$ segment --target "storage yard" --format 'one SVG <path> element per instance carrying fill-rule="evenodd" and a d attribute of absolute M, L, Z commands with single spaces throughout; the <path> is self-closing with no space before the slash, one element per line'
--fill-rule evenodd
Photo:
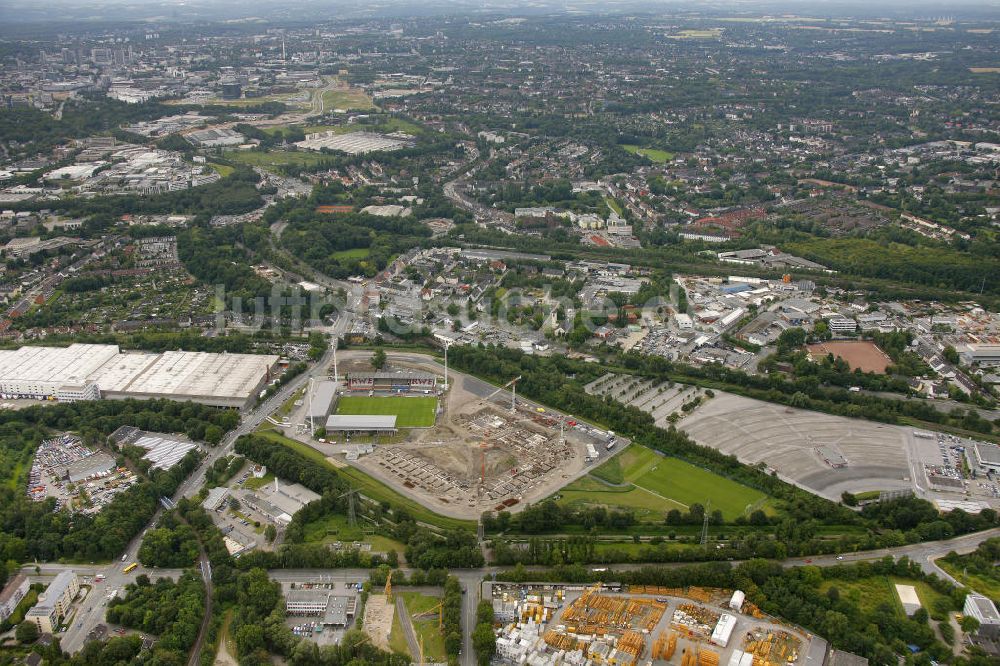
<path fill-rule="evenodd" d="M 130 470 L 116 466 L 114 458 L 107 453 L 95 451 L 84 445 L 76 436 L 65 434 L 42 442 L 36 451 L 28 480 L 27 493 L 30 499 L 38 502 L 54 497 L 57 508 L 67 507 L 71 510 L 87 514 L 96 514 L 116 496 L 136 483 L 138 479 Z"/>
<path fill-rule="evenodd" d="M 487 599 L 493 599 L 495 621 L 498 625 L 497 654 L 503 664 L 617 664 L 625 666 L 654 662 L 680 663 L 684 666 L 790 666 L 808 663 L 822 666 L 826 657 L 826 641 L 761 613 L 740 591 L 696 587 L 680 588 L 633 586 L 625 590 L 615 584 L 590 586 L 487 583 Z"/>
<path fill-rule="evenodd" d="M 163 398 L 225 407 L 244 408 L 257 397 L 257 393 L 272 379 L 279 359 L 273 355 L 236 354 L 172 351 L 161 353 L 122 353 L 116 345 L 73 344 L 68 347 L 22 347 L 16 350 L 0 350 L 0 394 L 6 398 L 54 399 L 71 401 L 81 399 L 150 399 Z"/>

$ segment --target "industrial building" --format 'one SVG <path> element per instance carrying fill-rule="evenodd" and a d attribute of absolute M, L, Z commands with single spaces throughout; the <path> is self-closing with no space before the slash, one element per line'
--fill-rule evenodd
<path fill-rule="evenodd" d="M 207 511 L 215 511 L 221 508 L 229 497 L 230 492 L 228 487 L 222 486 L 218 486 L 210 489 L 206 498 L 202 503 L 202 507 Z"/>
<path fill-rule="evenodd" d="M 720 647 L 726 648 L 737 624 L 737 619 L 735 615 L 726 613 L 722 613 L 710 637 L 710 642 Z"/>
<path fill-rule="evenodd" d="M 1000 612 L 990 599 L 974 592 L 966 597 L 963 610 L 964 615 L 975 618 L 979 622 L 980 626 L 977 633 L 977 637 L 993 640 L 1000 640 Z"/>
<path fill-rule="evenodd" d="M 396 415 L 333 415 L 328 417 L 325 426 L 327 433 L 332 433 L 336 432 L 350 434 L 358 433 L 369 434 L 391 434 L 396 432 Z"/>
<path fill-rule="evenodd" d="M 22 574 L 18 573 L 7 582 L 0 594 L 0 622 L 4 622 L 13 614 L 17 607 L 27 594 L 30 586 L 27 578 Z"/>
<path fill-rule="evenodd" d="M 404 135 L 384 135 L 361 131 L 343 134 L 331 131 L 306 134 L 306 139 L 294 144 L 298 148 L 317 151 L 324 149 L 340 151 L 353 155 L 382 151 L 393 151 L 413 145 L 412 138 Z"/>
<path fill-rule="evenodd" d="M 373 373 L 351 373 L 348 377 L 348 391 L 378 391 L 398 393 L 414 391 L 430 391 L 436 389 L 437 376 L 433 374 L 416 372 L 410 373 L 386 372 L 377 372 Z"/>
<path fill-rule="evenodd" d="M 833 316 L 828 321 L 829 327 L 832 332 L 836 333 L 855 332 L 857 328 L 857 322 L 853 319 L 841 316 Z"/>
<path fill-rule="evenodd" d="M 63 571 L 57 575 L 36 604 L 25 614 L 25 621 L 34 622 L 41 633 L 53 633 L 58 626 L 60 619 L 67 616 L 72 601 L 79 591 L 79 581 L 74 571 Z"/>
<path fill-rule="evenodd" d="M 60 477 L 74 483 L 104 476 L 116 469 L 116 463 L 113 457 L 105 453 L 96 452 L 88 456 L 70 463 L 60 475 Z"/>
<path fill-rule="evenodd" d="M 282 483 L 276 478 L 273 486 L 269 485 L 262 487 L 256 491 L 244 490 L 240 498 L 244 504 L 261 514 L 271 522 L 281 525 L 290 524 L 292 516 L 307 504 L 320 499 L 320 495 L 297 483 Z"/>
<path fill-rule="evenodd" d="M 346 627 L 349 619 L 355 615 L 356 607 L 356 596 L 339 596 L 327 589 L 292 589 L 287 592 L 285 596 L 287 615 L 318 616 L 322 618 L 320 622 L 325 626 Z"/>
<path fill-rule="evenodd" d="M 962 360 L 965 364 L 970 365 L 977 364 L 984 367 L 996 366 L 1000 365 L 1000 344 L 968 344 L 965 351 L 961 352 Z"/>
<path fill-rule="evenodd" d="M 977 464 L 984 469 L 996 472 L 1000 472 L 1000 446 L 982 442 L 976 442 L 972 448 L 973 455 Z"/>
<path fill-rule="evenodd" d="M 120 446 L 134 446 L 147 450 L 142 459 L 150 461 L 152 468 L 169 469 L 181 461 L 188 452 L 198 448 L 196 444 L 178 436 L 148 433 L 132 426 L 122 426 L 110 435 L 109 440 Z"/>
<path fill-rule="evenodd" d="M 208 129 L 191 132 L 184 137 L 191 143 L 202 147 L 217 147 L 239 145 L 246 141 L 245 137 L 241 134 L 233 130 L 225 128 L 212 128 Z"/>
<path fill-rule="evenodd" d="M 0 350 L 0 396 L 6 398 L 64 399 L 70 401 L 85 399 L 150 399 L 163 398 L 226 407 L 241 408 L 248 406 L 271 378 L 279 358 L 273 355 L 236 354 L 174 351 L 160 353 L 121 353 L 116 345 L 73 344 L 68 347 L 22 347 L 16 350 Z"/>

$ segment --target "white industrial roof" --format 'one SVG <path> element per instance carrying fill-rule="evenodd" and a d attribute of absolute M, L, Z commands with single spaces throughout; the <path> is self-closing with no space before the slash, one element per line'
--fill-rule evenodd
<path fill-rule="evenodd" d="M 120 354 L 112 358 L 88 377 L 97 383 L 100 391 L 123 391 L 131 381 L 157 359 L 157 355 L 145 353 Z"/>
<path fill-rule="evenodd" d="M 169 469 L 182 459 L 189 451 L 196 448 L 195 443 L 171 439 L 154 435 L 147 435 L 135 440 L 134 444 L 148 451 L 142 458 L 150 461 L 153 468 Z"/>
<path fill-rule="evenodd" d="M 107 362 L 120 353 L 116 345 L 94 345 L 77 343 L 64 348 L 24 346 L 16 350 L 0 350 L 0 379 L 11 381 L 33 381 L 57 384 L 72 383 L 82 383 Z"/>
<path fill-rule="evenodd" d="M 267 355 L 169 351 L 161 354 L 143 353 L 122 354 L 116 345 L 77 344 L 65 348 L 26 346 L 16 350 L 0 350 L 0 382 L 48 386 L 53 393 L 61 385 L 79 385 L 92 380 L 102 392 L 110 392 L 172 397 L 247 399 L 279 359 L 277 355 Z"/>
<path fill-rule="evenodd" d="M 255 389 L 261 378 L 278 360 L 278 356 L 243 354 L 217 354 L 201 352 L 168 351 L 161 355 L 127 386 L 127 391 L 133 393 L 194 396 L 247 397 Z"/>

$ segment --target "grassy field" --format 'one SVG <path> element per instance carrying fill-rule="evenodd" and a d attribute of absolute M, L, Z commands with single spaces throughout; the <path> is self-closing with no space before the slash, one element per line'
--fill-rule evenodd
<path fill-rule="evenodd" d="M 721 30 L 717 28 L 711 28 L 713 29 L 701 30 L 690 29 L 682 30 L 677 34 L 669 36 L 674 39 L 713 39 L 718 38 L 721 34 Z"/>
<path fill-rule="evenodd" d="M 424 660 L 432 662 L 447 662 L 444 644 L 444 639 L 438 627 L 439 621 L 437 612 L 417 619 L 417 616 L 430 611 L 441 603 L 441 598 L 410 591 L 397 592 L 403 599 L 418 639 L 423 638 Z"/>
<path fill-rule="evenodd" d="M 260 478 L 250 477 L 245 481 L 244 486 L 246 489 L 255 490 L 274 483 L 274 476 L 271 472 Z"/>
<path fill-rule="evenodd" d="M 436 418 L 437 398 L 433 397 L 388 397 L 344 396 L 337 402 L 336 415 L 397 415 L 397 427 L 428 427 L 433 426 Z"/>
<path fill-rule="evenodd" d="M 371 544 L 374 551 L 385 552 L 395 550 L 398 554 L 402 554 L 405 548 L 404 544 L 380 535 L 366 535 L 361 527 L 348 525 L 346 516 L 338 514 L 328 514 L 321 519 L 304 525 L 304 531 L 305 541 L 309 543 L 358 542 Z"/>
<path fill-rule="evenodd" d="M 318 163 L 329 158 L 329 156 L 314 152 L 296 151 L 283 151 L 279 150 L 267 152 L 255 151 L 233 151 L 225 151 L 224 156 L 231 161 L 264 168 L 289 165 L 301 165 L 306 166 Z"/>
<path fill-rule="evenodd" d="M 584 477 L 568 485 L 560 491 L 560 502 L 573 505 L 604 505 L 610 507 L 626 507 L 634 510 L 639 521 L 661 522 L 664 514 L 671 509 L 686 510 L 693 502 L 721 510 L 726 520 L 731 520 L 753 509 L 760 508 L 769 513 L 774 512 L 765 494 L 674 458 L 667 458 L 645 447 L 633 445 L 593 471 L 590 477 Z"/>
<path fill-rule="evenodd" d="M 993 578 L 988 578 L 975 573 L 969 573 L 962 568 L 940 558 L 936 563 L 945 571 L 951 575 L 963 585 L 981 594 L 990 598 L 996 603 L 1000 603 L 1000 575 Z"/>
<path fill-rule="evenodd" d="M 353 88 L 338 90 L 331 90 L 323 93 L 323 99 L 324 111 L 332 111 L 336 109 L 349 110 L 373 110 L 375 106 L 370 97 L 362 90 Z"/>
<path fill-rule="evenodd" d="M 333 254 L 334 258 L 341 260 L 364 259 L 370 255 L 370 248 L 355 248 L 347 250 L 339 251 Z"/>
<path fill-rule="evenodd" d="M 614 199 L 610 197 L 605 197 L 604 200 L 607 205 L 609 209 L 613 211 L 620 216 L 624 215 L 623 214 L 623 210 L 620 204 Z"/>
<path fill-rule="evenodd" d="M 674 157 L 672 153 L 660 149 L 646 148 L 636 145 L 626 144 L 621 147 L 631 153 L 641 155 L 657 163 L 665 163 L 671 161 Z"/>
<path fill-rule="evenodd" d="M 379 502 L 386 502 L 406 509 L 414 519 L 445 529 L 457 529 L 474 530 L 476 526 L 475 521 L 462 520 L 439 515 L 420 504 L 400 494 L 385 484 L 353 467 L 349 466 L 338 467 L 330 463 L 322 453 L 303 443 L 288 438 L 273 429 L 262 429 L 254 433 L 287 447 L 312 460 L 336 470 L 338 474 L 347 478 L 352 486 L 365 496 Z"/>
<path fill-rule="evenodd" d="M 936 591 L 925 582 L 893 577 L 890 582 L 894 585 L 897 584 L 910 585 L 914 586 L 918 597 L 922 605 L 934 619 L 939 621 L 947 618 L 947 612 L 937 612 L 935 608 L 951 608 L 951 600 L 946 596 Z"/>
<path fill-rule="evenodd" d="M 209 166 L 217 172 L 218 172 L 220 176 L 224 178 L 232 174 L 234 170 L 234 167 L 213 163 L 209 163 Z"/>
<path fill-rule="evenodd" d="M 881 604 L 885 603 L 896 609 L 899 615 L 903 613 L 902 605 L 889 578 L 884 576 L 877 576 L 869 578 L 854 580 L 824 580 L 818 588 L 821 593 L 826 594 L 831 587 L 836 587 L 842 597 L 855 603 L 863 612 L 868 613 L 874 612 Z"/>
<path fill-rule="evenodd" d="M 394 612 L 393 620 L 388 642 L 391 651 L 395 652 L 415 658 L 410 652 L 402 627 L 400 618 L 398 614 Z"/>
<path fill-rule="evenodd" d="M 302 126 L 297 124 L 292 125 L 280 125 L 261 128 L 265 133 L 273 135 L 284 131 L 293 127 L 301 127 L 304 134 L 308 134 L 322 132 L 332 132 L 336 134 L 342 134 L 359 131 L 357 125 L 306 125 Z"/>

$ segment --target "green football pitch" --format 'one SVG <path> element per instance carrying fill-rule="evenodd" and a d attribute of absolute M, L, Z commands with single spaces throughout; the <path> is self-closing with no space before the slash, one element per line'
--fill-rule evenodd
<path fill-rule="evenodd" d="M 429 427 L 434 425 L 436 417 L 437 403 L 437 397 L 404 397 L 400 396 L 384 397 L 352 396 L 342 396 L 337 404 L 336 415 L 393 415 L 397 417 L 396 425 L 401 428 L 416 427 Z"/>

